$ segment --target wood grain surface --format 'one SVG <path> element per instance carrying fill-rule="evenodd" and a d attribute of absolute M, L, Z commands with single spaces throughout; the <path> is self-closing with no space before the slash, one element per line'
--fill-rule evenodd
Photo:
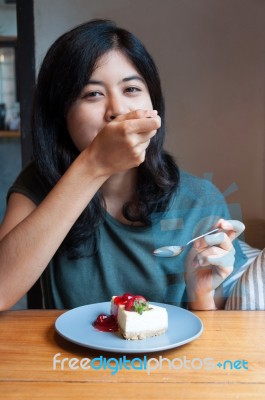
<path fill-rule="evenodd" d="M 0 312 L 0 399 L 93 399 L 133 399 L 137 398 L 152 399 L 265 399 L 265 311 L 220 311 L 196 312 L 204 324 L 204 331 L 199 338 L 188 344 L 158 353 L 124 355 L 97 351 L 70 343 L 55 332 L 54 325 L 56 318 L 64 311 L 52 310 L 25 310 Z M 137 357 L 139 361 L 139 369 L 127 369 L 123 367 L 114 374 L 115 360 L 125 356 L 130 363 Z M 93 360 L 98 369 L 85 369 L 81 367 L 83 358 Z M 64 363 L 54 367 L 53 359 L 58 352 L 60 360 L 67 359 Z M 140 368 L 145 355 L 150 370 Z M 103 358 L 113 368 L 99 367 Z M 75 358 L 75 369 L 69 367 L 69 362 Z"/>

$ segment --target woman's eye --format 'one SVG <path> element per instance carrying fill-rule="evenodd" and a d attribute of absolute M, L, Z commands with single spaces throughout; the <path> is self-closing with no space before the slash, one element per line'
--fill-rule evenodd
<path fill-rule="evenodd" d="M 127 87 L 125 91 L 129 93 L 134 93 L 139 92 L 142 90 L 140 88 L 136 87 Z"/>
<path fill-rule="evenodd" d="M 91 97 L 95 97 L 102 96 L 102 93 L 97 91 L 95 91 L 88 93 L 88 96 Z"/>
<path fill-rule="evenodd" d="M 85 93 L 82 97 L 85 98 L 93 98 L 103 96 L 103 94 L 101 92 L 97 91 L 93 91 Z"/>

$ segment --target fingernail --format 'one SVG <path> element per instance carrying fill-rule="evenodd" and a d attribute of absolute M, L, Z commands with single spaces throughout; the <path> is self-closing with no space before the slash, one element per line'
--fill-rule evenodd
<path fill-rule="evenodd" d="M 223 242 L 225 237 L 223 232 L 220 232 L 220 233 L 209 235 L 204 238 L 207 245 L 211 246 L 219 244 Z"/>
<path fill-rule="evenodd" d="M 151 118 L 157 116 L 158 114 L 157 110 L 150 110 L 148 117 L 149 118 Z"/>
<path fill-rule="evenodd" d="M 227 224 L 225 223 L 223 224 L 224 226 L 227 225 L 227 229 L 231 229 L 230 225 L 231 225 L 233 230 L 237 232 L 241 232 L 240 233 L 244 231 L 245 230 L 245 226 L 241 221 L 235 220 L 228 220 L 224 222 L 227 222 Z"/>

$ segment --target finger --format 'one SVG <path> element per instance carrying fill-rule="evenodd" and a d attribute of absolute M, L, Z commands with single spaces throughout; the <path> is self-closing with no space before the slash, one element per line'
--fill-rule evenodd
<path fill-rule="evenodd" d="M 134 110 L 128 113 L 119 115 L 115 118 L 115 121 L 123 121 L 131 119 L 150 118 L 156 117 L 158 114 L 157 110 L 145 110 L 137 109 L 139 110 Z"/>
<path fill-rule="evenodd" d="M 194 259 L 193 264 L 194 267 L 205 267 L 211 265 L 213 265 L 225 271 L 226 272 L 230 271 L 234 264 L 235 258 L 235 251 L 233 247 L 230 251 L 225 251 L 215 248 L 216 250 L 216 254 L 210 253 L 210 251 L 205 251 L 201 253 L 198 253 Z"/>
<path fill-rule="evenodd" d="M 225 254 L 221 256 L 208 256 L 208 262 L 212 265 L 214 265 L 221 268 L 222 269 L 233 268 L 234 263 L 235 259 L 235 253 L 234 248 Z"/>
<path fill-rule="evenodd" d="M 225 250 L 229 250 L 233 247 L 230 239 L 226 233 L 222 232 L 218 232 L 220 233 L 205 236 L 205 237 L 200 239 L 193 243 L 196 250 L 200 252 L 204 250 L 209 247 L 215 246 L 219 246 L 221 248 Z"/>
<path fill-rule="evenodd" d="M 115 120 L 109 123 L 109 126 L 111 126 L 112 131 L 119 132 L 123 139 L 127 137 L 127 140 L 131 141 L 135 145 L 141 142 L 148 140 L 154 136 L 161 125 L 161 120 L 159 116 L 151 118 L 131 119 L 123 121 L 117 121 Z"/>
<path fill-rule="evenodd" d="M 149 144 L 150 144 L 150 140 L 148 141 L 147 141 L 138 145 L 139 146 L 136 146 L 137 151 L 138 155 L 139 163 L 138 161 L 139 166 L 142 162 L 144 162 L 146 154 L 146 150 Z"/>
<path fill-rule="evenodd" d="M 128 123 L 132 128 L 132 132 L 136 127 L 135 133 L 142 135 L 145 134 L 150 138 L 154 136 L 161 125 L 161 119 L 157 114 L 157 116 L 150 118 L 142 118 L 134 120 L 129 120 Z"/>
<path fill-rule="evenodd" d="M 157 130 L 150 130 L 152 131 L 144 132 L 139 132 L 135 133 L 134 137 L 136 146 L 137 145 L 139 144 L 143 144 L 147 142 L 149 143 L 153 136 L 154 138 L 155 134 L 156 136 Z"/>
<path fill-rule="evenodd" d="M 139 152 L 139 153 L 144 152 L 145 152 L 148 147 L 150 143 L 150 139 L 148 140 L 147 140 L 143 142 L 136 146 L 136 147 Z"/>
<path fill-rule="evenodd" d="M 216 226 L 226 231 L 227 234 L 231 240 L 233 240 L 239 236 L 245 229 L 245 225 L 240 221 L 236 220 L 227 220 L 221 219 L 217 222 Z"/>
<path fill-rule="evenodd" d="M 218 257 L 216 256 L 211 256 L 203 258 L 198 260 L 198 264 L 194 267 L 197 272 L 211 269 L 212 273 L 212 278 L 213 288 L 217 287 L 232 273 L 234 264 L 234 254 L 232 251 Z"/>

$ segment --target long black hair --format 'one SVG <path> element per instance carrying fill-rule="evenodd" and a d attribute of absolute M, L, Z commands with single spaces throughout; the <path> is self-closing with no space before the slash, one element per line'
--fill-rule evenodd
<path fill-rule="evenodd" d="M 34 155 L 34 159 L 38 169 L 46 185 L 51 189 L 61 177 L 79 153 L 72 141 L 68 132 L 65 117 L 69 108 L 77 98 L 97 66 L 98 61 L 103 55 L 111 50 L 119 50 L 130 59 L 147 84 L 153 108 L 157 110 L 161 118 L 161 126 L 151 141 L 146 153 L 145 161 L 138 168 L 138 174 L 134 200 L 124 205 L 123 214 L 129 221 L 140 221 L 146 225 L 150 224 L 151 213 L 164 210 L 167 206 L 178 184 L 179 178 L 179 170 L 172 157 L 163 150 L 163 144 L 165 132 L 165 115 L 164 104 L 159 75 L 154 61 L 141 42 L 135 35 L 117 26 L 114 22 L 107 20 L 93 20 L 76 27 L 58 38 L 47 52 L 39 72 L 36 88 L 32 119 L 32 128 Z M 95 234 L 104 214 L 104 201 L 98 191 L 95 195 L 72 228 L 63 243 L 73 253 L 88 235 Z"/>

